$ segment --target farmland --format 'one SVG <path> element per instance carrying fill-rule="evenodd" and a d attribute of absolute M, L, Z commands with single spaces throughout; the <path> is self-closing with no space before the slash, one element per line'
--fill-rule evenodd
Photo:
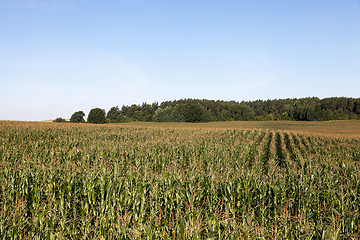
<path fill-rule="evenodd" d="M 106 125 L 6 122 L 0 122 L 0 239 L 194 239 L 358 239 L 360 235 L 360 145 L 358 122 L 333 122 L 338 127 L 333 133 L 325 121 L 324 127 L 293 125 L 289 123 L 241 123 L 231 126 L 226 123 L 172 124 L 139 123 Z"/>

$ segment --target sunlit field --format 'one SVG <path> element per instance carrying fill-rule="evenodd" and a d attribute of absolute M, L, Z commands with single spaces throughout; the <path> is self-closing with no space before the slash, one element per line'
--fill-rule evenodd
<path fill-rule="evenodd" d="M 137 123 L 101 125 L 54 123 L 0 122 L 0 239 L 7 239 L 328 239 L 360 239 L 360 121 L 336 121 L 331 122 L 230 122 L 191 124 L 181 123 Z"/>
<path fill-rule="evenodd" d="M 248 129 L 252 130 L 256 129 L 278 131 L 285 131 L 318 136 L 341 137 L 356 137 L 360 138 L 360 121 L 354 120 L 338 120 L 336 121 L 232 121 L 220 122 L 198 123 L 168 123 L 142 122 L 137 122 L 122 124 L 122 126 L 155 127 L 181 128 L 210 129 Z"/>

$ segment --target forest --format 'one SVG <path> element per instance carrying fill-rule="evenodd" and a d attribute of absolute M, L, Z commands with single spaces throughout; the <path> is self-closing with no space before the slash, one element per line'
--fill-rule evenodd
<path fill-rule="evenodd" d="M 88 122 L 97 123 L 114 123 L 138 121 L 152 122 L 199 122 L 222 121 L 270 121 L 279 120 L 302 121 L 319 121 L 360 119 L 360 98 L 335 97 L 320 99 L 316 97 L 307 97 L 309 98 L 244 101 L 239 102 L 235 101 L 212 100 L 200 99 L 184 99 L 169 101 L 165 101 L 161 103 L 156 102 L 151 104 L 143 103 L 138 105 L 134 104 L 129 106 L 113 107 L 106 113 L 105 110 L 97 108 L 90 111 L 88 118 Z M 71 122 L 83 122 L 85 114 L 81 111 L 72 114 Z"/>

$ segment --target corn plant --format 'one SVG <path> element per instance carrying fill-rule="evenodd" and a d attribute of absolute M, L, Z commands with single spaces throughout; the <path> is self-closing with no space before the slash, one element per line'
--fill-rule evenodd
<path fill-rule="evenodd" d="M 358 239 L 360 235 L 360 197 L 359 140 L 327 137 L 315 137 L 311 135 L 254 130 L 220 129 L 151 128 L 122 125 L 95 126 L 84 124 L 22 123 L 9 122 L 0 124 L 0 239 Z"/>

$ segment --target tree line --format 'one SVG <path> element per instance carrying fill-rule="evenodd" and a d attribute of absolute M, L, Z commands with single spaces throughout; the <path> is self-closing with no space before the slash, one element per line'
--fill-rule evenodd
<path fill-rule="evenodd" d="M 310 98 L 245 101 L 238 102 L 232 101 L 197 99 L 183 99 L 158 103 L 156 102 L 151 104 L 145 103 L 138 105 L 134 104 L 129 106 L 113 107 L 107 112 L 103 109 L 97 108 L 92 109 L 88 115 L 87 122 L 92 123 L 116 123 L 137 121 L 154 122 L 198 122 L 221 121 L 248 121 L 252 120 L 257 121 L 287 120 L 298 121 L 315 121 L 338 120 L 360 119 L 360 98 L 356 98 L 336 97 L 320 99 L 316 97 L 308 97 Z M 85 113 L 82 111 L 77 111 L 70 117 L 70 122 L 85 122 Z M 54 121 L 65 121 L 63 118 L 59 118 Z"/>

